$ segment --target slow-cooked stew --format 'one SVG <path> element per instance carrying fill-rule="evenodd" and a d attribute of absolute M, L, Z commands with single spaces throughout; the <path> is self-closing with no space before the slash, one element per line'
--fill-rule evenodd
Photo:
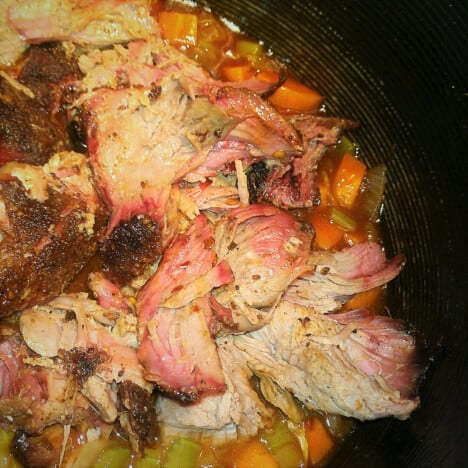
<path fill-rule="evenodd" d="M 28 6 L 8 2 L 0 11 L 18 58 L 0 42 L 3 66 L 0 72 L 0 237 L 2 241 L 0 285 L 0 460 L 4 466 L 186 467 L 197 466 L 267 467 L 324 466 L 353 426 L 353 421 L 392 416 L 405 419 L 418 404 L 414 389 L 421 370 L 415 359 L 415 340 L 402 323 L 385 315 L 385 286 L 403 268 L 403 255 L 387 260 L 380 245 L 379 223 L 386 177 L 386 166 L 366 167 L 351 136 L 358 123 L 327 114 L 325 97 L 296 78 L 264 43 L 246 36 L 208 10 L 174 2 L 62 2 L 59 13 L 37 0 Z"/>

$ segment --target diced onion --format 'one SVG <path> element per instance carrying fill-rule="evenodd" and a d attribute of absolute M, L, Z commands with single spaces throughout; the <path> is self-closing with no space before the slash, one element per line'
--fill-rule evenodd
<path fill-rule="evenodd" d="M 387 168 L 383 163 L 372 168 L 367 171 L 367 180 L 366 187 L 362 195 L 361 202 L 361 207 L 363 211 L 367 215 L 369 220 L 373 222 L 378 221 L 381 211 L 382 204 L 386 181 L 386 176 Z"/>

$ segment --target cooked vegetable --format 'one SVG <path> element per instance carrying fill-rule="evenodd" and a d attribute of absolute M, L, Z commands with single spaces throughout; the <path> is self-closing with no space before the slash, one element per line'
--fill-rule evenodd
<path fill-rule="evenodd" d="M 164 37 L 172 44 L 181 45 L 195 45 L 197 42 L 197 28 L 198 20 L 196 15 L 191 13 L 186 13 L 174 11 L 164 11 L 159 14 L 159 23 L 162 29 Z"/>
<path fill-rule="evenodd" d="M 75 468 L 86 468 L 92 465 L 93 466 L 102 455 L 109 451 L 111 451 L 115 448 L 115 442 L 105 439 L 97 439 L 89 442 L 82 447 L 77 449 L 72 465 Z"/>
<path fill-rule="evenodd" d="M 189 438 L 181 437 L 182 438 L 175 439 L 169 448 L 166 454 L 164 466 L 166 468 L 195 468 L 198 464 L 198 460 L 202 450 L 201 444 Z"/>
<path fill-rule="evenodd" d="M 338 245 L 338 244 L 343 238 L 343 230 L 335 224 L 331 222 L 327 210 L 321 209 L 315 209 L 311 214 L 309 218 L 310 223 L 312 224 L 315 230 L 315 244 L 318 249 L 331 249 Z"/>
<path fill-rule="evenodd" d="M 317 109 L 320 105 L 322 101 L 322 96 L 316 91 L 308 87 L 292 77 L 288 77 L 284 82 L 269 98 L 270 102 L 279 108 L 287 109 L 295 111 L 309 111 Z M 257 78 L 268 83 L 278 83 L 280 78 L 279 74 L 277 72 L 267 71 L 262 71 L 257 74 Z"/>
<path fill-rule="evenodd" d="M 221 68 L 220 73 L 222 78 L 228 81 L 237 82 L 248 80 L 248 79 L 253 77 L 255 73 L 252 67 L 248 61 L 244 59 L 234 60 L 225 62 Z"/>
<path fill-rule="evenodd" d="M 262 443 L 257 439 L 250 439 L 244 443 L 237 445 L 230 450 L 226 457 L 227 467 L 232 468 L 251 468 L 255 467 L 270 468 L 280 468 L 280 465 L 274 456 L 263 443 Z"/>
<path fill-rule="evenodd" d="M 235 49 L 236 54 L 242 57 L 256 56 L 260 56 L 264 53 L 263 46 L 259 42 L 243 39 L 239 39 L 236 44 Z"/>
<path fill-rule="evenodd" d="M 10 445 L 13 437 L 13 433 L 5 431 L 0 429 L 0 468 L 20 468 L 21 466 L 11 454 L 10 451 Z"/>
<path fill-rule="evenodd" d="M 323 462 L 324 460 L 330 452 L 333 446 L 333 440 L 322 421 L 317 417 L 308 420 L 305 424 L 305 431 L 308 444 L 309 462 L 313 465 L 317 465 Z"/>
<path fill-rule="evenodd" d="M 278 462 L 281 468 L 296 468 L 304 465 L 304 459 L 299 442 L 296 436 L 292 434 L 285 423 L 280 421 L 275 424 L 272 431 L 265 432 L 262 438 L 266 441 L 268 447 L 274 455 Z"/>
<path fill-rule="evenodd" d="M 383 163 L 379 165 L 371 168 L 367 171 L 366 180 L 366 187 L 362 195 L 362 198 L 360 202 L 360 207 L 367 216 L 369 220 L 374 222 L 378 220 L 380 214 L 386 182 L 386 176 L 387 168 Z"/>
<path fill-rule="evenodd" d="M 356 147 L 354 143 L 346 136 L 343 135 L 336 146 L 335 150 L 338 154 L 343 155 L 347 153 L 354 155 L 356 151 Z"/>
<path fill-rule="evenodd" d="M 346 231 L 354 231 L 357 227 L 357 222 L 349 215 L 342 209 L 333 206 L 330 210 L 330 217 L 331 221 Z"/>
<path fill-rule="evenodd" d="M 93 466 L 96 468 L 125 468 L 129 466 L 131 459 L 131 453 L 130 448 L 127 447 L 117 446 L 103 452 L 98 458 Z"/>
<path fill-rule="evenodd" d="M 366 165 L 355 157 L 349 153 L 345 153 L 340 162 L 337 168 L 333 183 L 333 191 L 339 203 L 343 206 L 349 208 L 353 206 L 358 196 L 366 171 Z"/>
<path fill-rule="evenodd" d="M 367 291 L 362 292 L 357 294 L 345 304 L 345 310 L 366 309 L 372 310 L 376 302 L 380 296 L 382 292 L 381 288 L 374 288 Z"/>

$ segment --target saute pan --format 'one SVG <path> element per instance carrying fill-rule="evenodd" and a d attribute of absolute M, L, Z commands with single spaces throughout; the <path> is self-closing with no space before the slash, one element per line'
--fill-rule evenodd
<path fill-rule="evenodd" d="M 435 357 L 421 385 L 421 407 L 407 421 L 385 420 L 360 424 L 344 443 L 331 463 L 332 467 L 459 467 L 468 465 L 467 408 L 468 375 L 467 342 L 467 269 L 468 137 L 468 2 L 443 0 L 406 2 L 398 0 L 361 1 L 299 0 L 206 0 L 213 11 L 236 23 L 250 35 L 261 39 L 291 66 L 297 76 L 326 96 L 326 106 L 331 113 L 361 121 L 361 129 L 353 133 L 353 138 L 360 146 L 363 158 L 371 166 L 383 162 L 388 166 L 389 177 L 382 223 L 388 254 L 404 251 L 409 261 L 399 279 L 390 286 L 389 309 L 393 316 L 404 318 L 423 333 Z"/>

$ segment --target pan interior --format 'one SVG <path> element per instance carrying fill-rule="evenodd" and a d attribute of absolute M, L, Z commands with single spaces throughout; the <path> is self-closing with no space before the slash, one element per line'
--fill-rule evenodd
<path fill-rule="evenodd" d="M 456 3 L 423 1 L 412 4 L 387 1 L 378 2 L 345 0 L 341 2 L 264 0 L 258 1 L 211 0 L 202 2 L 252 36 L 260 39 L 288 64 L 299 78 L 325 95 L 327 108 L 331 114 L 352 118 L 361 122 L 361 129 L 351 135 L 362 149 L 362 157 L 371 166 L 385 162 L 389 175 L 383 220 L 388 255 L 403 251 L 409 259 L 402 274 L 389 288 L 389 307 L 393 316 L 404 318 L 425 335 L 430 351 L 436 355 L 421 388 L 422 407 L 407 421 L 384 420 L 363 424 L 349 437 L 331 466 L 461 466 L 466 454 L 462 437 L 467 404 L 463 391 L 467 384 L 466 331 L 467 277 L 464 266 L 466 258 L 464 218 L 466 214 L 468 126 L 467 95 L 466 25 L 468 21 L 468 6 Z"/>

